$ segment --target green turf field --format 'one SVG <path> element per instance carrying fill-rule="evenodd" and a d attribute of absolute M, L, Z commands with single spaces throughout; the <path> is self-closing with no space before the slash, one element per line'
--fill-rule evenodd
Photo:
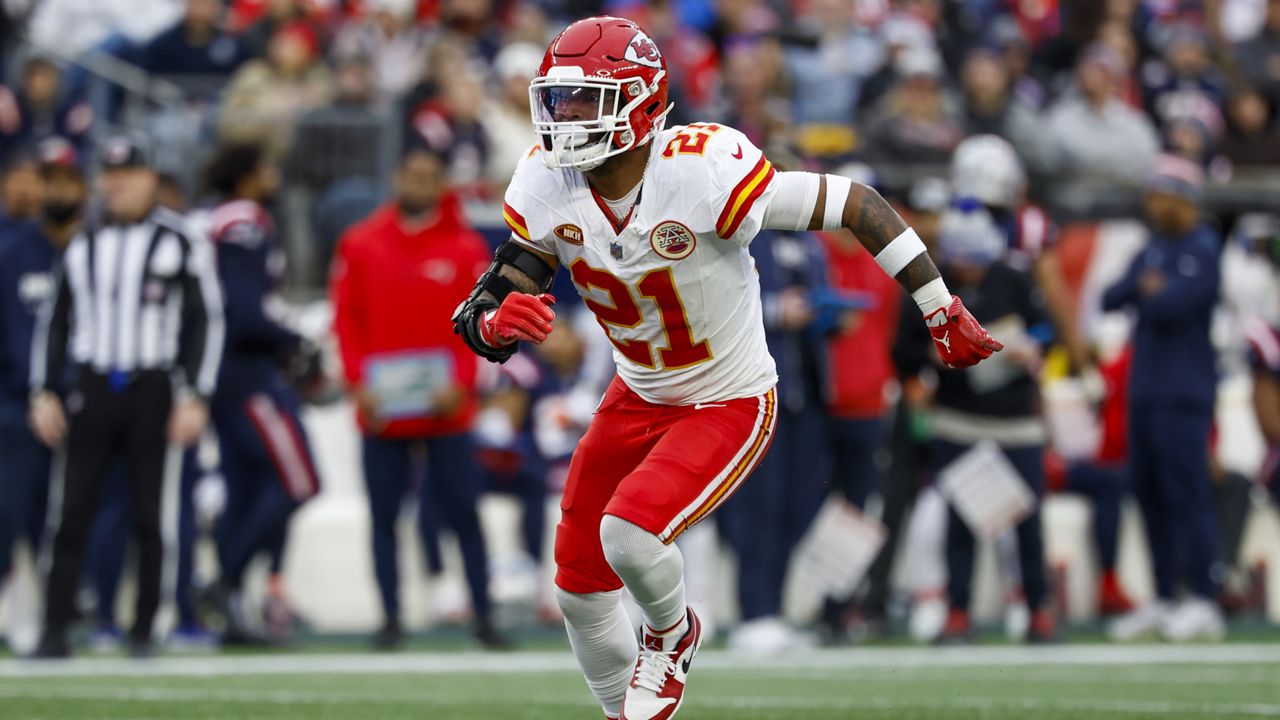
<path fill-rule="evenodd" d="M 986 646 L 948 649 L 892 648 L 810 652 L 773 663 L 741 660 L 716 650 L 703 653 L 691 679 L 690 696 L 679 717 L 686 720 L 752 719 L 933 719 L 1036 720 L 1151 717 L 1189 719 L 1280 717 L 1280 645 L 1237 644 L 1218 646 L 1066 646 L 1046 649 Z M 0 660 L 0 718 L 43 719 L 244 718 L 321 720 L 331 718 L 503 720 L 600 719 L 567 651 L 488 655 L 457 653 L 260 655 L 177 658 L 138 662 L 116 659 L 88 659 L 55 664 Z"/>

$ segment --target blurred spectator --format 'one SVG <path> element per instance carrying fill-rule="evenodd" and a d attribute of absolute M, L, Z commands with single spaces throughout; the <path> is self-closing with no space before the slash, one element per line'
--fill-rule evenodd
<path fill-rule="evenodd" d="M 809 4 L 809 13 L 799 22 L 817 36 L 813 47 L 795 46 L 788 49 L 786 54 L 788 73 L 792 81 L 794 121 L 797 125 L 820 124 L 844 125 L 855 122 L 861 85 L 885 60 L 885 46 L 878 36 L 856 23 L 853 3 L 843 0 L 815 0 Z"/>
<path fill-rule="evenodd" d="M 456 40 L 460 41 L 467 47 L 469 54 L 482 58 L 487 62 L 492 60 L 500 50 L 501 40 L 496 21 L 496 3 L 492 0 L 439 0 L 439 27 Z"/>
<path fill-rule="evenodd" d="M 271 39 L 279 29 L 296 22 L 302 22 L 310 25 L 319 35 L 319 26 L 315 19 L 317 14 L 313 7 L 313 0 L 266 0 L 264 11 L 256 20 L 239 34 L 239 42 L 244 54 L 252 58 L 267 56 Z"/>
<path fill-rule="evenodd" d="M 869 157 L 877 160 L 907 163 L 943 163 L 949 160 L 952 152 L 963 136 L 961 109 L 955 99 L 948 94 L 940 59 L 934 51 L 916 48 L 899 55 L 894 65 L 899 78 L 894 87 L 883 99 L 868 127 L 866 149 Z"/>
<path fill-rule="evenodd" d="M 858 97 L 858 107 L 859 117 L 878 104 L 897 82 L 897 64 L 901 55 L 910 51 L 927 50 L 937 51 L 934 31 L 920 18 L 906 12 L 896 12 L 888 17 L 878 28 L 878 33 L 882 38 L 885 45 L 885 52 L 882 60 L 861 85 Z"/>
<path fill-rule="evenodd" d="M 1018 477 L 1037 498 L 1033 510 L 1016 525 L 1016 534 L 1023 592 L 1033 615 L 1027 639 L 1034 642 L 1050 641 L 1056 637 L 1055 621 L 1048 609 L 1049 600 L 1039 506 L 1044 487 L 1043 450 L 1046 432 L 1039 415 L 1038 373 L 1041 360 L 1040 345 L 1048 319 L 1031 277 L 1004 263 L 1005 239 L 987 211 L 972 201 L 960 201 L 943 217 L 937 251 L 941 272 L 953 294 L 961 298 L 973 314 L 1005 343 L 1005 349 L 977 367 L 958 371 L 939 367 L 925 327 L 904 311 L 899 331 L 905 342 L 898 357 L 900 370 L 913 375 L 932 364 L 939 375 L 932 419 L 934 470 L 939 473 L 981 443 L 992 442 L 1011 464 Z M 947 551 L 949 616 L 940 639 L 944 642 L 962 642 L 973 638 L 969 610 L 976 549 L 973 531 L 953 508 L 947 522 Z"/>
<path fill-rule="evenodd" d="M 709 116 L 715 87 L 719 79 L 717 54 L 709 39 L 698 30 L 683 23 L 680 16 L 679 3 L 667 0 L 652 2 L 634 3 L 618 8 L 612 12 L 636 21 L 644 28 L 654 42 L 661 48 L 670 74 L 670 96 L 676 107 L 668 122 L 668 126 L 694 120 L 706 120 Z"/>
<path fill-rule="evenodd" d="M 446 78 L 440 87 L 441 93 L 439 99 L 431 100 L 415 107 L 408 107 L 406 143 L 423 145 L 447 159 L 449 181 L 460 190 L 482 196 L 494 196 L 497 192 L 490 185 L 508 182 L 509 176 L 488 175 L 491 139 L 481 120 L 484 98 L 483 86 L 477 77 L 468 71 Z"/>
<path fill-rule="evenodd" d="M 6 225 L 0 229 L 0 457 L 4 457 L 4 470 L 0 485 L 0 590 L 11 568 L 13 542 L 25 539 L 33 558 L 39 555 L 44 530 L 52 455 L 49 449 L 37 439 L 26 421 L 26 414 L 32 345 L 39 312 L 53 297 L 56 285 L 53 275 L 60 255 L 79 225 L 87 190 L 77 154 L 68 142 L 54 137 L 41 146 L 39 156 L 43 192 L 38 195 L 40 224 Z"/>
<path fill-rule="evenodd" d="M 1248 80 L 1267 97 L 1272 107 L 1280 106 L 1280 0 L 1268 0 L 1266 8 L 1266 21 L 1261 31 L 1256 37 L 1239 45 L 1236 52 L 1236 62 Z"/>
<path fill-rule="evenodd" d="M 1143 87 L 1138 78 L 1138 71 L 1142 58 L 1140 49 L 1133 30 L 1127 25 L 1120 23 L 1107 23 L 1099 31 L 1097 43 L 1116 52 L 1121 60 L 1122 71 L 1117 82 L 1116 96 L 1127 105 L 1140 109 L 1144 107 Z"/>
<path fill-rule="evenodd" d="M 1047 91 L 1044 86 L 1043 80 L 1034 74 L 1037 68 L 1033 67 L 1031 47 L 1024 35 L 1017 22 L 1007 17 L 996 20 L 988 30 L 992 47 L 996 49 L 1010 78 L 1011 93 L 1028 107 L 1038 111 L 1044 107 L 1047 99 Z"/>
<path fill-rule="evenodd" d="M 789 140 L 787 131 L 790 124 L 790 104 L 786 96 L 782 51 L 778 43 L 768 39 L 734 41 L 728 45 L 723 61 L 722 88 L 724 106 L 719 114 L 725 123 L 744 133 L 754 144 L 766 148 Z M 847 151 L 853 147 L 854 138 L 851 131 L 845 130 L 843 142 L 837 142 L 841 152 Z M 807 144 L 804 137 L 796 139 L 801 148 Z M 814 148 L 809 148 L 812 154 L 821 154 Z"/>
<path fill-rule="evenodd" d="M 139 66 L 154 75 L 228 76 L 248 57 L 239 39 L 222 30 L 223 0 L 186 0 L 184 15 L 178 23 L 159 34 L 141 48 L 138 59 Z"/>
<path fill-rule="evenodd" d="M 283 156 L 291 145 L 295 119 L 306 111 L 326 104 L 333 95 L 332 78 L 318 54 L 317 40 L 309 25 L 295 23 L 282 28 L 273 36 L 266 59 L 248 62 L 237 71 L 226 91 L 219 122 L 221 138 L 230 142 L 264 142 L 273 157 Z"/>
<path fill-rule="evenodd" d="M 1076 71 L 1076 88 L 1057 101 L 1048 114 L 1043 134 L 1049 144 L 1047 150 L 1047 171 L 1067 180 L 1082 180 L 1137 186 L 1145 179 L 1158 148 L 1157 136 L 1150 120 L 1139 111 L 1127 106 L 1117 98 L 1116 91 L 1124 72 L 1123 59 L 1110 47 L 1094 44 L 1083 52 Z"/>
<path fill-rule="evenodd" d="M 494 68 L 499 85 L 494 97 L 486 102 L 480 117 L 480 122 L 491 145 L 486 175 L 495 182 L 502 182 L 511 177 L 519 161 L 538 140 L 532 130 L 530 115 L 529 83 L 536 73 L 543 57 L 543 50 L 530 44 L 518 43 L 505 46 L 495 59 Z"/>
<path fill-rule="evenodd" d="M 737 593 L 741 623 L 730 634 L 729 645 L 734 649 L 768 656 L 797 646 L 802 639 L 782 618 L 782 592 L 793 549 L 808 528 L 825 496 L 829 466 L 826 460 L 824 394 L 830 371 L 826 336 L 837 328 L 844 310 L 827 284 L 826 263 L 821 244 L 813 234 L 786 235 L 775 231 L 764 231 L 754 239 L 750 249 L 759 271 L 765 331 L 770 354 L 778 364 L 778 423 L 769 452 L 757 467 L 750 483 L 745 483 L 724 504 L 719 516 L 720 527 L 739 557 Z"/>
<path fill-rule="evenodd" d="M 1219 148 L 1223 156 L 1238 166 L 1280 166 L 1280 122 L 1276 121 L 1275 104 L 1254 88 L 1241 85 L 1230 97 L 1227 104 L 1226 133 Z"/>
<path fill-rule="evenodd" d="M 28 153 L 19 153 L 8 159 L 0 176 L 0 203 L 4 203 L 0 213 L 0 235 L 7 234 L 23 226 L 29 225 L 39 220 L 43 198 L 43 184 L 36 158 Z"/>
<path fill-rule="evenodd" d="M 520 2 L 508 7 L 505 25 L 504 44 L 528 43 L 544 49 L 555 34 L 548 15 L 552 2 Z"/>
<path fill-rule="evenodd" d="M 40 0 L 33 13 L 30 27 L 32 43 L 39 47 L 54 48 L 74 57 L 110 42 L 117 47 L 141 45 L 179 19 L 183 15 L 184 0 Z"/>
<path fill-rule="evenodd" d="M 460 544 L 475 617 L 477 638 L 489 648 L 507 644 L 493 624 L 486 551 L 477 514 L 480 481 L 470 429 L 476 410 L 477 359 L 453 332 L 447 320 L 454 298 L 466 297 L 472 279 L 489 266 L 490 254 L 484 240 L 467 226 L 456 198 L 447 194 L 444 158 L 420 149 L 405 153 L 396 176 L 396 198 L 345 234 L 333 266 L 331 294 L 334 310 L 334 328 L 363 438 L 362 461 L 372 520 L 372 546 L 385 623 L 373 640 L 379 648 L 393 648 L 403 643 L 398 584 L 396 525 L 404 497 L 417 486 L 420 531 L 430 531 L 436 520 L 453 530 Z M 419 463 L 425 451 L 426 476 L 421 478 Z"/>
<path fill-rule="evenodd" d="M 713 0 L 715 9 L 713 22 L 705 29 L 709 38 L 722 56 L 726 52 L 728 44 L 736 39 L 766 34 L 778 26 L 779 18 L 775 8 L 768 3 L 761 0 Z"/>
<path fill-rule="evenodd" d="M 21 85 L 14 90 L 0 85 L 0 164 L 18 148 L 28 145 L 32 146 L 49 137 L 60 136 L 72 142 L 77 152 L 82 154 L 94 115 L 87 102 L 62 88 L 59 76 L 59 68 L 46 56 L 36 54 L 28 58 L 22 66 Z"/>
<path fill-rule="evenodd" d="M 967 135 L 984 134 L 997 135 L 1007 140 L 1025 157 L 1037 157 L 1041 156 L 1040 119 L 1036 113 L 1014 94 L 1008 70 L 1000 55 L 984 46 L 970 52 L 961 70 L 960 82 L 965 104 L 965 131 Z"/>
<path fill-rule="evenodd" d="M 1225 629 L 1215 599 L 1216 534 L 1211 493 L 1209 446 L 1217 382 L 1215 353 L 1210 338 L 1211 317 L 1218 298 L 1220 237 L 1201 220 L 1199 203 L 1205 176 L 1199 166 L 1185 159 L 1162 154 L 1156 161 L 1145 198 L 1145 207 L 1151 239 L 1122 278 L 1103 294 L 1103 310 L 1133 309 L 1137 314 L 1129 399 L 1129 479 L 1143 513 L 1156 583 L 1156 599 L 1114 622 L 1109 632 L 1117 639 L 1130 639 L 1158 631 L 1171 641 L 1221 637 Z M 1185 580 L 1188 596 L 1175 607 L 1178 581 Z"/>
<path fill-rule="evenodd" d="M 1226 95 L 1224 80 L 1210 57 L 1207 37 L 1202 29 L 1184 24 L 1172 29 L 1167 38 L 1162 59 L 1149 60 L 1141 69 L 1144 107 L 1162 129 L 1178 118 L 1201 117 L 1210 113 L 1220 114 Z"/>
<path fill-rule="evenodd" d="M 380 99 L 385 103 L 403 96 L 421 79 L 426 62 L 428 41 L 427 34 L 414 21 L 415 0 L 369 0 L 365 4 L 366 16 L 349 24 L 339 31 L 334 44 L 335 52 L 348 54 L 357 53 L 370 58 Z"/>

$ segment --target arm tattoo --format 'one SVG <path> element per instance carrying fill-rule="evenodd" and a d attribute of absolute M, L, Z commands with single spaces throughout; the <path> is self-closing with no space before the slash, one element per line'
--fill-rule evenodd
<path fill-rule="evenodd" d="M 843 218 L 844 224 L 873 256 L 877 254 L 909 227 L 906 223 L 887 201 L 874 189 L 856 182 L 852 186 L 845 206 Z M 928 253 L 923 253 L 911 261 L 896 277 L 900 284 L 910 292 L 939 277 L 939 273 Z"/>

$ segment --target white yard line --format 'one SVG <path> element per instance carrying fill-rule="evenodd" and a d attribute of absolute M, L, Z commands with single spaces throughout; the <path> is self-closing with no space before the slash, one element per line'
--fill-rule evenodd
<path fill-rule="evenodd" d="M 1103 645 L 1044 647 L 870 648 L 810 651 L 772 659 L 746 657 L 721 651 L 707 651 L 698 656 L 700 669 L 777 672 L 812 670 L 827 674 L 843 670 L 1073 666 L 1280 664 L 1280 645 L 1234 644 L 1230 645 Z M 0 660 L 0 678 L 119 676 L 123 677 L 272 675 L 283 674 L 378 674 L 543 673 L 577 671 L 572 654 L 566 651 L 503 654 L 465 653 L 434 653 L 383 655 L 349 654 L 165 657 L 140 662 L 121 658 L 81 658 L 60 662 L 13 660 Z"/>
<path fill-rule="evenodd" d="M 991 698 L 955 696 L 944 700 L 858 697 L 840 698 L 791 698 L 767 696 L 718 696 L 700 692 L 697 696 L 698 704 L 754 710 L 885 711 L 916 709 L 933 711 L 963 709 L 987 712 L 1005 710 L 1078 712 L 1099 715 L 1121 714 L 1162 715 L 1172 713 L 1197 714 L 1207 717 L 1280 717 L 1280 704 L 1269 703 L 1059 699 L 1024 697 Z M 421 693 L 352 691 L 283 691 L 197 690 L 163 687 L 116 688 L 108 687 L 75 687 L 57 690 L 34 687 L 0 688 L 0 698 L 12 700 L 67 700 L 160 703 L 215 703 L 261 705 L 394 705 L 411 704 L 430 707 L 475 706 L 476 698 L 468 696 L 443 696 L 435 690 L 426 689 Z M 533 696 L 487 701 L 495 705 L 507 705 L 578 708 L 593 705 L 587 698 L 575 700 L 545 696 Z"/>

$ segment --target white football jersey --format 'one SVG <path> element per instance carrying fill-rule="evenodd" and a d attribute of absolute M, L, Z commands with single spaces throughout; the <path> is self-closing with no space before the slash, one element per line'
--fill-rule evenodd
<path fill-rule="evenodd" d="M 628 386 L 644 399 L 655 404 L 683 405 L 714 402 L 761 395 L 777 383 L 776 368 L 765 341 L 758 275 L 747 247 L 760 228 L 765 208 L 775 188 L 773 166 L 741 132 L 725 126 L 699 123 L 667 129 L 653 138 L 639 198 L 629 217 L 619 222 L 580 171 L 547 169 L 536 145 L 521 161 L 506 193 L 503 215 L 517 240 L 556 257 L 611 340 L 619 373 Z"/>

